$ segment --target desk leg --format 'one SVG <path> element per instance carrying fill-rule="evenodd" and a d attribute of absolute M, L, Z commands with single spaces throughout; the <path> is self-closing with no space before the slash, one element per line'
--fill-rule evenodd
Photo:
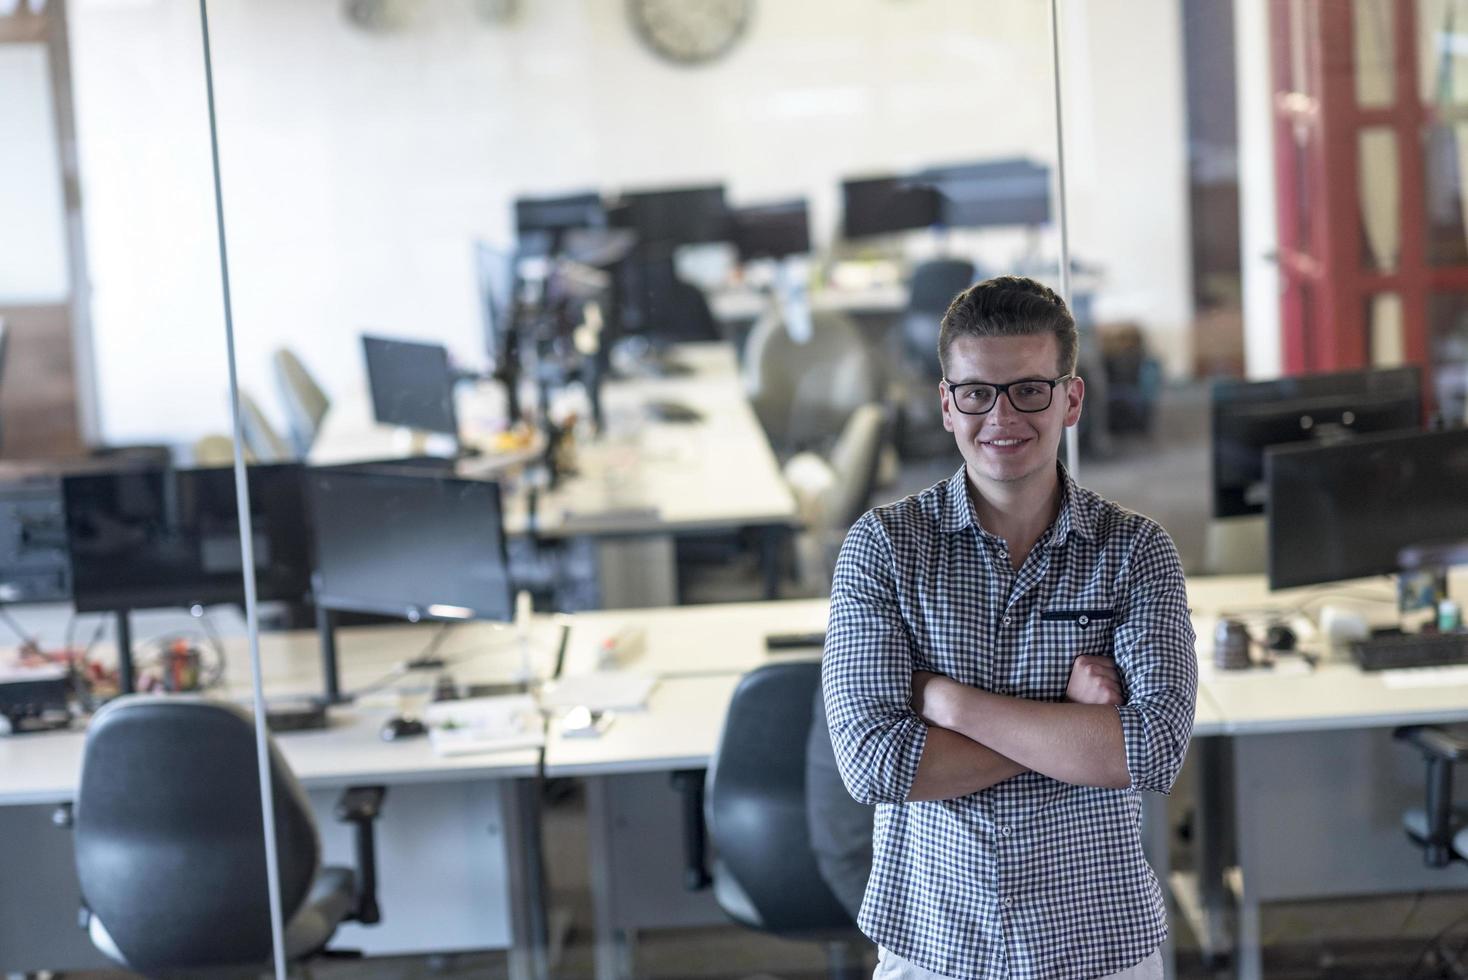
<path fill-rule="evenodd" d="M 1238 898 L 1236 913 L 1236 943 L 1235 954 L 1237 980 L 1262 980 L 1261 909 L 1258 892 L 1258 878 L 1252 873 L 1256 865 L 1255 856 L 1256 844 L 1249 831 L 1250 822 L 1243 810 L 1243 800 L 1251 795 L 1246 789 L 1245 774 L 1242 770 L 1240 752 L 1234 752 L 1230 746 L 1229 770 L 1232 774 L 1233 806 L 1229 811 L 1233 814 L 1232 826 L 1239 876 Z M 1252 800 L 1257 805 L 1258 796 Z"/>
<path fill-rule="evenodd" d="M 539 779 L 517 779 L 509 781 L 501 795 L 502 814 L 510 880 L 512 945 L 509 954 L 509 971 L 511 980 L 545 980 L 550 974 L 547 960 L 548 936 L 540 805 Z"/>
<path fill-rule="evenodd" d="M 614 830 L 607 777 L 594 777 L 586 779 L 589 871 L 594 914 L 595 980 L 627 980 L 632 977 L 632 937 L 628 932 L 617 927 L 614 920 L 613 845 Z"/>
<path fill-rule="evenodd" d="M 1193 743 L 1199 763 L 1197 786 L 1197 802 L 1193 817 L 1195 866 L 1197 870 L 1199 897 L 1204 913 L 1203 934 L 1198 937 L 1205 963 L 1214 962 L 1231 951 L 1233 932 L 1229 919 L 1230 898 L 1225 887 L 1225 871 L 1233 862 L 1230 816 L 1233 812 L 1232 745 L 1229 739 L 1221 736 L 1195 739 Z"/>
<path fill-rule="evenodd" d="M 780 598 L 781 564 L 783 547 L 787 534 L 787 528 L 777 525 L 771 525 L 761 528 L 761 563 L 764 585 L 764 596 L 768 601 Z"/>
<path fill-rule="evenodd" d="M 1177 921 L 1168 886 L 1171 875 L 1167 799 L 1164 795 L 1155 793 L 1142 793 L 1141 797 L 1143 809 L 1143 850 L 1162 889 L 1169 921 Z M 1161 950 L 1165 980 L 1174 980 L 1176 973 L 1175 946 L 1170 928 Z"/>

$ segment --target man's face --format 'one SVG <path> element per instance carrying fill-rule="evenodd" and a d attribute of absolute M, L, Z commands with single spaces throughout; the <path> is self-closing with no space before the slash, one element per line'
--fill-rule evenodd
<path fill-rule="evenodd" d="M 1076 378 L 1054 386 L 1048 408 L 1037 412 L 1020 412 L 1006 394 L 1001 394 L 985 414 L 965 414 L 983 406 L 981 402 L 955 395 L 946 385 L 940 385 L 944 427 L 953 434 L 973 480 L 1001 483 L 1020 482 L 1054 467 L 1063 429 L 1079 422 L 1085 382 Z M 1023 404 L 1039 395 L 1058 374 L 1059 344 L 1053 333 L 1024 336 L 990 337 L 967 336 L 955 338 L 948 349 L 946 379 L 956 385 L 973 383 L 1006 384 L 1030 380 L 1041 382 L 1038 386 L 1015 385 L 1008 394 Z"/>

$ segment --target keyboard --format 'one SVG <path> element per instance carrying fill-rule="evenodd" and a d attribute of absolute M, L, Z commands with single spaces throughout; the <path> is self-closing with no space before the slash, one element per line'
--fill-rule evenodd
<path fill-rule="evenodd" d="M 1384 634 L 1351 644 L 1353 656 L 1362 670 L 1371 671 L 1406 668 L 1448 666 L 1468 663 L 1468 632 L 1446 633 Z"/>

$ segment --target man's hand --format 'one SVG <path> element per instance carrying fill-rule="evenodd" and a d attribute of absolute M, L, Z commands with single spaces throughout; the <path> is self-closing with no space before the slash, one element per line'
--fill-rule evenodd
<path fill-rule="evenodd" d="M 953 728 L 957 705 L 956 695 L 964 689 L 962 684 L 944 675 L 924 671 L 917 671 L 913 673 L 911 705 L 915 713 L 929 725 L 945 728 Z"/>
<path fill-rule="evenodd" d="M 1123 701 L 1120 679 L 1114 661 L 1108 657 L 1083 655 L 1075 658 L 1066 690 L 1066 700 L 1074 703 L 1098 705 L 1121 705 Z"/>

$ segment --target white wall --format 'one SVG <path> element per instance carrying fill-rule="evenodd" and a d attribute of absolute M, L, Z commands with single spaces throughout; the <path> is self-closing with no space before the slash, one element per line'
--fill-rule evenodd
<path fill-rule="evenodd" d="M 413 21 L 393 34 L 370 34 L 345 24 L 336 0 L 214 0 L 211 13 L 235 312 L 243 383 L 273 404 L 268 355 L 281 342 L 293 345 L 330 391 L 361 383 L 356 333 L 366 328 L 443 339 L 464 357 L 476 352 L 480 333 L 469 247 L 473 237 L 510 241 L 509 201 L 515 194 L 725 180 L 734 202 L 809 194 L 819 235 L 834 228 L 840 176 L 996 154 L 1053 159 L 1048 5 L 1037 0 L 954 4 L 925 0 L 810 0 L 760 3 L 746 40 L 716 65 L 688 71 L 657 60 L 636 41 L 620 3 L 603 0 L 523 0 L 515 23 L 494 26 L 475 19 L 471 0 L 406 4 Z M 79 135 L 97 299 L 95 314 L 104 431 L 111 440 L 190 435 L 227 426 L 217 352 L 220 306 L 213 256 L 200 60 L 192 2 L 77 0 L 72 16 Z M 1077 167 L 1075 251 L 1106 268 L 1107 315 L 1137 316 L 1169 340 L 1187 319 L 1186 206 L 1173 158 L 1183 154 L 1176 16 L 1154 30 L 1146 21 L 1171 6 L 1166 0 L 1102 0 L 1080 40 L 1092 67 L 1067 82 L 1072 114 L 1104 113 Z M 188 414 L 131 390 L 137 378 L 190 395 Z M 1140 33 L 1150 62 L 1116 65 L 1111 41 Z"/>
<path fill-rule="evenodd" d="M 69 293 L 64 210 L 46 47 L 41 43 L 0 44 L 0 134 L 4 134 L 0 152 L 0 305 L 64 303 Z"/>

